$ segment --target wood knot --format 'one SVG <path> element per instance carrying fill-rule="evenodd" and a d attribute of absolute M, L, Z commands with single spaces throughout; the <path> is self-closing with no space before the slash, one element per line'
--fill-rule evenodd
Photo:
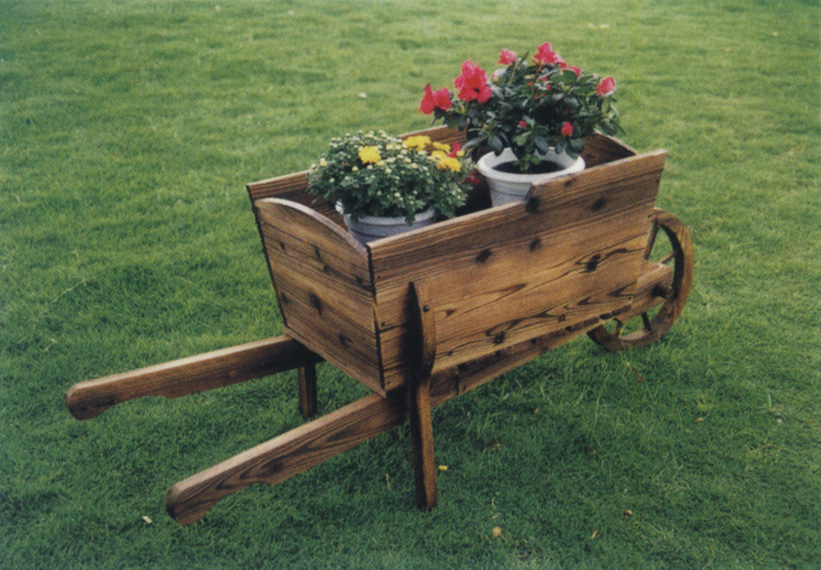
<path fill-rule="evenodd" d="M 498 332 L 493 338 L 493 343 L 499 345 L 497 344 L 502 344 L 505 340 L 505 336 L 506 336 L 504 332 Z"/>
<path fill-rule="evenodd" d="M 537 237 L 533 239 L 529 245 L 529 248 L 531 252 L 541 248 L 542 244 L 541 239 Z"/>
<path fill-rule="evenodd" d="M 283 305 L 287 305 L 290 301 L 286 294 L 280 294 L 280 301 Z"/>
<path fill-rule="evenodd" d="M 322 258 L 322 256 L 318 246 L 314 246 L 314 251 L 316 258 L 321 260 Z"/>
<path fill-rule="evenodd" d="M 350 341 L 347 337 L 340 333 L 338 336 L 338 339 L 340 343 L 343 347 L 347 347 Z"/>
<path fill-rule="evenodd" d="M 527 201 L 525 205 L 526 211 L 531 214 L 533 214 L 537 212 L 539 208 L 541 200 L 535 196 L 531 196 Z"/>
<path fill-rule="evenodd" d="M 491 257 L 492 253 L 491 249 L 488 248 L 483 250 L 476 256 L 476 262 L 479 263 L 484 263 L 484 262 Z"/>
<path fill-rule="evenodd" d="M 586 271 L 591 272 L 595 271 L 601 258 L 600 254 L 594 254 L 586 264 Z"/>
<path fill-rule="evenodd" d="M 317 295 L 313 293 L 309 293 L 309 300 L 311 305 L 317 312 L 317 313 L 321 315 L 323 310 L 323 306 L 321 301 Z"/>
<path fill-rule="evenodd" d="M 655 297 L 668 298 L 670 291 L 669 289 L 661 284 L 656 284 L 653 289 L 651 294 Z"/>
<path fill-rule="evenodd" d="M 601 210 L 606 206 L 607 200 L 604 198 L 600 198 L 595 201 L 591 207 L 591 211 L 597 212 Z"/>
<path fill-rule="evenodd" d="M 279 244 L 282 251 L 285 252 L 286 250 L 286 246 L 284 242 L 282 241 L 280 241 Z"/>

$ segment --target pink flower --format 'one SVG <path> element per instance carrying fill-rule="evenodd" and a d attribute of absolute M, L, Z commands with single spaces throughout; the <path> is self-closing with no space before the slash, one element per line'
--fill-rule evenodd
<path fill-rule="evenodd" d="M 607 77 L 602 79 L 597 87 L 597 94 L 602 97 L 607 96 L 611 94 L 615 91 L 615 80 L 611 77 Z"/>
<path fill-rule="evenodd" d="M 569 66 L 568 69 L 574 72 L 577 76 L 581 76 L 583 72 L 584 71 L 580 68 L 576 66 Z"/>
<path fill-rule="evenodd" d="M 562 127 L 561 132 L 562 136 L 568 137 L 572 136 L 573 132 L 573 127 L 571 123 L 567 121 L 565 121 Z"/>
<path fill-rule="evenodd" d="M 520 128 L 526 129 L 527 127 L 527 126 L 526 122 L 522 120 L 518 124 Z"/>
<path fill-rule="evenodd" d="M 420 105 L 420 111 L 426 114 L 431 114 L 437 108 L 447 111 L 451 105 L 450 94 L 447 88 L 440 89 L 434 92 L 429 84 L 425 86 L 424 95 Z"/>
<path fill-rule="evenodd" d="M 547 64 L 554 64 L 563 63 L 564 61 L 559 54 L 552 50 L 551 44 L 546 42 L 537 48 L 537 52 L 533 58 L 535 63 L 544 65 Z"/>
<path fill-rule="evenodd" d="M 480 103 L 484 103 L 488 101 L 492 94 L 490 87 L 487 84 L 486 72 L 481 68 L 473 64 L 471 60 L 468 60 L 462 64 L 462 74 L 454 80 L 454 86 L 459 89 L 458 98 L 464 101 L 471 101 L 475 100 Z"/>
<path fill-rule="evenodd" d="M 517 57 L 516 53 L 510 50 L 506 49 L 502 49 L 500 55 L 499 59 L 498 64 L 508 65 L 515 62 Z"/>

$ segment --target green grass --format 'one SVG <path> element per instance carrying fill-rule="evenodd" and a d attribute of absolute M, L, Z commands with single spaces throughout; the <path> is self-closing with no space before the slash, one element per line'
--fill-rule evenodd
<path fill-rule="evenodd" d="M 821 559 L 821 254 L 819 6 L 813 1 L 489 0 L 447 3 L 392 1 L 217 2 L 0 0 L 0 567 L 9 568 L 752 568 L 817 568 Z M 430 514 L 415 510 L 407 428 L 398 428 L 276 487 L 256 486 L 221 502 L 200 524 L 182 528 L 164 514 L 163 496 L 171 484 L 299 424 L 294 377 L 283 375 L 177 400 L 150 398 L 117 406 L 91 422 L 76 422 L 64 409 L 63 394 L 74 382 L 278 334 L 281 326 L 244 183 L 308 167 L 334 135 L 362 128 L 385 128 L 396 134 L 428 125 L 416 110 L 424 83 L 444 85 L 468 56 L 491 69 L 502 46 L 522 52 L 548 40 L 573 64 L 617 78 L 625 141 L 641 150 L 669 149 L 658 203 L 689 225 L 696 245 L 696 281 L 683 317 L 660 343 L 631 353 L 609 354 L 582 338 L 434 411 L 437 461 L 450 467 L 439 478 L 441 505 Z M 364 388 L 326 366 L 320 370 L 320 410 L 326 413 L 364 394 Z"/>

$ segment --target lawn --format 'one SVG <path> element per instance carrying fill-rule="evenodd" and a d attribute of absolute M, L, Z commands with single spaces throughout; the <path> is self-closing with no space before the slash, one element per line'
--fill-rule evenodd
<path fill-rule="evenodd" d="M 818 568 L 821 552 L 821 70 L 819 3 L 806 0 L 482 0 L 436 4 L 402 0 L 330 1 L 0 0 L 0 568 Z M 163 497 L 171 484 L 300 424 L 294 374 L 283 374 L 181 399 L 148 398 L 119 405 L 87 423 L 74 420 L 64 408 L 64 393 L 75 382 L 276 335 L 282 327 L 244 183 L 307 168 L 336 134 L 370 128 L 399 133 L 426 127 L 430 120 L 417 112 L 424 84 L 447 85 L 468 57 L 492 70 L 501 48 L 530 51 L 547 40 L 572 64 L 616 78 L 625 142 L 642 151 L 664 148 L 670 152 L 657 203 L 685 221 L 695 242 L 696 280 L 683 316 L 659 343 L 630 353 L 607 353 L 583 337 L 433 411 L 437 462 L 449 467 L 439 475 L 440 506 L 430 514 L 415 510 L 408 427 L 397 428 L 278 486 L 257 485 L 222 501 L 198 524 L 182 527 L 165 515 Z M 319 367 L 319 406 L 325 414 L 365 394 L 367 390 L 329 366 Z"/>

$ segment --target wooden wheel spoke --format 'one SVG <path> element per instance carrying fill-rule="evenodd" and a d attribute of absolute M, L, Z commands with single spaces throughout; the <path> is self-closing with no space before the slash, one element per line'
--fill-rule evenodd
<path fill-rule="evenodd" d="M 657 219 L 654 219 L 651 228 L 645 248 L 643 256 L 645 260 L 648 260 L 651 252 L 655 243 L 656 238 L 660 227 Z"/>
<path fill-rule="evenodd" d="M 667 263 L 676 256 L 677 252 L 676 250 L 673 250 L 666 255 L 657 262 L 660 264 L 665 264 Z"/>
<path fill-rule="evenodd" d="M 618 338 L 621 334 L 624 324 L 623 322 L 617 319 L 615 321 L 616 324 L 613 333 L 612 333 L 614 337 Z"/>
<path fill-rule="evenodd" d="M 652 329 L 652 324 L 647 312 L 644 313 L 641 313 L 641 317 L 644 327 L 645 331 L 650 332 Z"/>

